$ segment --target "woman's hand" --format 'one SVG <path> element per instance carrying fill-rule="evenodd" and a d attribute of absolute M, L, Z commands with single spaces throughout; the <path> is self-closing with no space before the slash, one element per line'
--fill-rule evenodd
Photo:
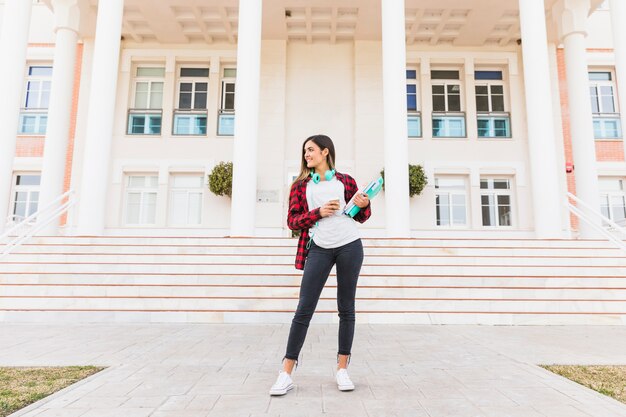
<path fill-rule="evenodd" d="M 323 217 L 328 217 L 334 215 L 336 211 L 340 209 L 340 207 L 339 200 L 331 200 L 323 205 L 320 209 L 320 215 Z"/>
<path fill-rule="evenodd" d="M 354 201 L 355 205 L 359 207 L 360 208 L 364 208 L 368 206 L 369 202 L 369 198 L 367 194 L 365 193 L 360 193 L 355 196 Z"/>

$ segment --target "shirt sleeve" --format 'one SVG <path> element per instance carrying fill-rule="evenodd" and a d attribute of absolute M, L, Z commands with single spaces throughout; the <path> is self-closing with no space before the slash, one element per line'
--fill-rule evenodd
<path fill-rule="evenodd" d="M 305 184 L 297 183 L 292 185 L 289 202 L 288 218 L 287 220 L 289 229 L 294 230 L 310 229 L 316 222 L 322 218 L 319 208 L 309 211 L 305 201 L 302 200 L 305 198 Z"/>
<path fill-rule="evenodd" d="M 358 190 L 356 182 L 352 177 L 346 174 L 345 176 L 346 182 L 345 186 L 346 188 L 346 202 L 350 200 Z M 359 223 L 363 223 L 368 220 L 371 215 L 371 200 L 365 208 L 361 208 L 359 212 L 354 216 L 354 220 L 358 221 Z"/>

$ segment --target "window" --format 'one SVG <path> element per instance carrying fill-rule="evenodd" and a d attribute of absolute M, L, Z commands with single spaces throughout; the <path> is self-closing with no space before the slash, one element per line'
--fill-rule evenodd
<path fill-rule="evenodd" d="M 433 137 L 465 137 L 465 117 L 462 112 L 461 99 L 461 85 L 459 81 L 459 71 L 437 70 L 431 71 L 431 80 L 433 112 Z"/>
<path fill-rule="evenodd" d="M 512 226 L 512 210 L 511 181 L 508 179 L 496 179 L 490 178 L 488 179 L 481 179 L 480 183 L 481 195 L 482 216 L 483 226 L 501 227 L 508 226 Z"/>
<path fill-rule="evenodd" d="M 156 208 L 158 177 L 155 175 L 127 175 L 126 204 L 126 224 L 131 225 L 148 225 L 155 224 L 156 216 Z"/>
<path fill-rule="evenodd" d="M 52 66 L 29 66 L 25 89 L 25 93 L 23 101 L 23 107 L 20 114 L 18 134 L 45 135 L 47 126 L 47 114 L 49 103 L 51 87 L 52 71 Z"/>
<path fill-rule="evenodd" d="M 174 116 L 174 135 L 206 135 L 207 131 L 207 106 L 208 86 L 209 68 L 188 68 L 184 67 L 179 70 L 178 91 L 178 107 L 175 111 Z"/>
<path fill-rule="evenodd" d="M 590 97 L 593 116 L 594 136 L 597 139 L 618 138 L 622 137 L 620 116 L 617 101 L 615 98 L 615 91 L 616 89 L 612 72 L 593 71 L 589 72 L 590 88 Z"/>
<path fill-rule="evenodd" d="M 224 68 L 221 86 L 221 106 L 218 117 L 218 135 L 229 136 L 234 135 L 235 112 L 235 89 L 236 69 L 232 68 Z"/>
<path fill-rule="evenodd" d="M 417 81 L 417 69 L 407 69 L 406 74 L 407 84 L 406 88 L 407 98 L 407 111 L 408 133 L 408 137 L 421 137 L 421 115 L 419 109 L 419 103 Z"/>
<path fill-rule="evenodd" d="M 201 222 L 203 191 L 204 187 L 202 174 L 179 174 L 171 176 L 170 203 L 170 219 L 169 221 L 171 225 L 199 225 Z"/>
<path fill-rule="evenodd" d="M 467 199 L 466 182 L 464 178 L 458 177 L 439 177 L 435 179 L 436 201 L 436 222 L 437 226 L 467 226 L 467 210 L 466 203 Z"/>
<path fill-rule="evenodd" d="M 32 214 L 37 212 L 38 206 L 41 176 L 39 173 L 16 174 L 13 184 L 14 184 L 14 189 L 12 195 L 13 198 L 11 203 L 12 211 L 12 222 L 20 222 Z"/>
<path fill-rule="evenodd" d="M 138 67 L 136 70 L 136 75 L 134 83 L 134 93 L 133 102 L 129 113 L 128 134 L 151 135 L 161 135 L 162 107 L 165 69 L 162 67 Z"/>
<path fill-rule="evenodd" d="M 477 115 L 478 137 L 487 138 L 495 138 L 510 137 L 510 119 L 509 115 L 506 111 L 504 86 L 503 81 L 502 71 L 475 71 L 475 92 Z"/>
<path fill-rule="evenodd" d="M 602 215 L 603 215 L 611 220 L 621 226 L 626 226 L 626 193 L 624 187 L 624 179 L 606 178 L 599 180 L 601 208 L 600 206 Z"/>

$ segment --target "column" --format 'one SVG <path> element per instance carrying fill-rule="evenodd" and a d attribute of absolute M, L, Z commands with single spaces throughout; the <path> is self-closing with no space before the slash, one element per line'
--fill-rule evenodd
<path fill-rule="evenodd" d="M 0 103 L 0 234 L 4 230 L 9 212 L 10 196 L 12 184 L 13 164 L 16 148 L 16 137 L 18 129 L 19 115 L 24 84 L 25 67 L 32 5 L 32 1 L 16 0 L 7 0 L 4 5 L 3 18 L 0 35 L 0 53 L 2 57 L 2 65 L 0 65 L 0 89 L 2 96 Z"/>
<path fill-rule="evenodd" d="M 568 98 L 568 104 L 570 112 L 570 126 L 576 185 L 576 195 L 588 205 L 599 212 L 600 208 L 599 190 L 592 113 L 589 90 L 588 68 L 586 54 L 586 24 L 588 15 L 590 11 L 590 0 L 559 0 L 553 7 L 553 16 L 557 24 L 559 37 L 564 45 Z M 582 219 L 579 223 L 579 237 L 584 238 L 598 238 L 598 233 Z M 598 226 L 602 226 L 598 219 L 592 218 Z"/>
<path fill-rule="evenodd" d="M 619 109 L 621 116 L 622 138 L 625 138 L 626 126 L 626 24 L 626 2 L 623 0 L 610 0 L 609 6 L 612 22 L 615 62 L 617 83 L 617 89 L 619 105 Z M 622 140 L 625 148 L 626 155 L 626 140 Z"/>
<path fill-rule="evenodd" d="M 406 49 L 405 26 L 405 10 L 404 0 L 381 0 L 382 20 L 383 108 L 384 133 L 385 200 L 387 236 L 392 237 L 410 237 L 410 214 L 408 168 L 408 137 L 406 95 Z M 423 120 L 431 114 L 422 114 Z"/>
<path fill-rule="evenodd" d="M 555 133 L 552 101 L 545 98 L 550 95 L 549 67 L 544 4 L 544 0 L 519 0 L 523 60 L 528 130 L 528 141 L 530 160 L 530 175 L 532 191 L 535 233 L 538 238 L 561 238 L 561 225 L 560 208 L 565 197 L 559 193 L 558 180 L 562 167 L 556 167 Z"/>
<path fill-rule="evenodd" d="M 259 111 L 262 10 L 262 0 L 239 0 L 239 23 L 237 53 L 237 67 L 235 109 L 235 122 L 233 160 L 233 175 L 231 209 L 231 236 L 253 236 L 255 227 L 257 174 L 258 115 Z"/>
<path fill-rule="evenodd" d="M 465 105 L 466 123 L 466 134 L 469 139 L 478 139 L 477 109 L 475 95 L 475 67 L 473 58 L 466 58 L 464 64 L 464 73 L 465 71 L 464 84 L 466 101 Z"/>
<path fill-rule="evenodd" d="M 112 141 L 120 49 L 120 42 L 124 0 L 108 0 L 98 2 L 98 10 L 90 94 L 88 105 L 87 125 L 81 186 L 78 196 L 79 202 L 77 233 L 81 235 L 101 235 L 104 229 L 111 148 Z"/>
<path fill-rule="evenodd" d="M 56 39 L 48 120 L 44 149 L 39 207 L 43 208 L 47 206 L 63 193 L 66 163 L 66 156 L 70 131 L 70 122 L 75 74 L 76 52 L 78 36 L 79 11 L 76 0 L 53 0 L 52 5 L 54 10 Z M 59 220 L 58 218 L 40 231 L 44 235 L 55 235 L 58 231 Z M 44 216 L 37 220 L 45 220 Z M 61 201 L 55 205 L 59 206 Z"/>
<path fill-rule="evenodd" d="M 419 87 L 420 91 L 420 104 L 422 128 L 422 138 L 432 137 L 432 110 L 433 106 L 432 99 L 431 73 L 430 64 L 430 58 L 422 55 L 420 58 L 420 83 Z"/>

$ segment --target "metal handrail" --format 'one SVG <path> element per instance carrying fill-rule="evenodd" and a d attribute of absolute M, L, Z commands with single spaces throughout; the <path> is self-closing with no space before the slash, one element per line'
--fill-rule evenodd
<path fill-rule="evenodd" d="M 43 208 L 25 218 L 0 236 L 0 243 L 11 236 L 15 236 L 6 245 L 0 254 L 0 261 L 12 251 L 63 214 L 76 203 L 76 198 L 71 197 L 76 193 L 72 190 L 69 190 L 55 199 Z M 68 200 L 59 206 L 55 206 L 66 197 Z M 37 222 L 33 225 L 32 220 L 37 219 Z M 32 226 L 27 228 L 24 226 Z"/>
<path fill-rule="evenodd" d="M 597 218 L 610 225 L 613 230 L 621 233 L 624 238 L 626 238 L 626 229 L 620 226 L 616 223 L 595 210 L 583 201 L 571 193 L 567 191 L 566 205 L 570 211 L 598 232 L 606 237 L 610 241 L 612 242 L 626 253 L 626 243 L 621 239 L 620 239 L 604 227 L 603 227 L 592 220 L 589 215 L 584 212 L 578 207 L 572 204 L 567 198 L 571 199 L 586 210 L 588 213 L 592 214 Z"/>

